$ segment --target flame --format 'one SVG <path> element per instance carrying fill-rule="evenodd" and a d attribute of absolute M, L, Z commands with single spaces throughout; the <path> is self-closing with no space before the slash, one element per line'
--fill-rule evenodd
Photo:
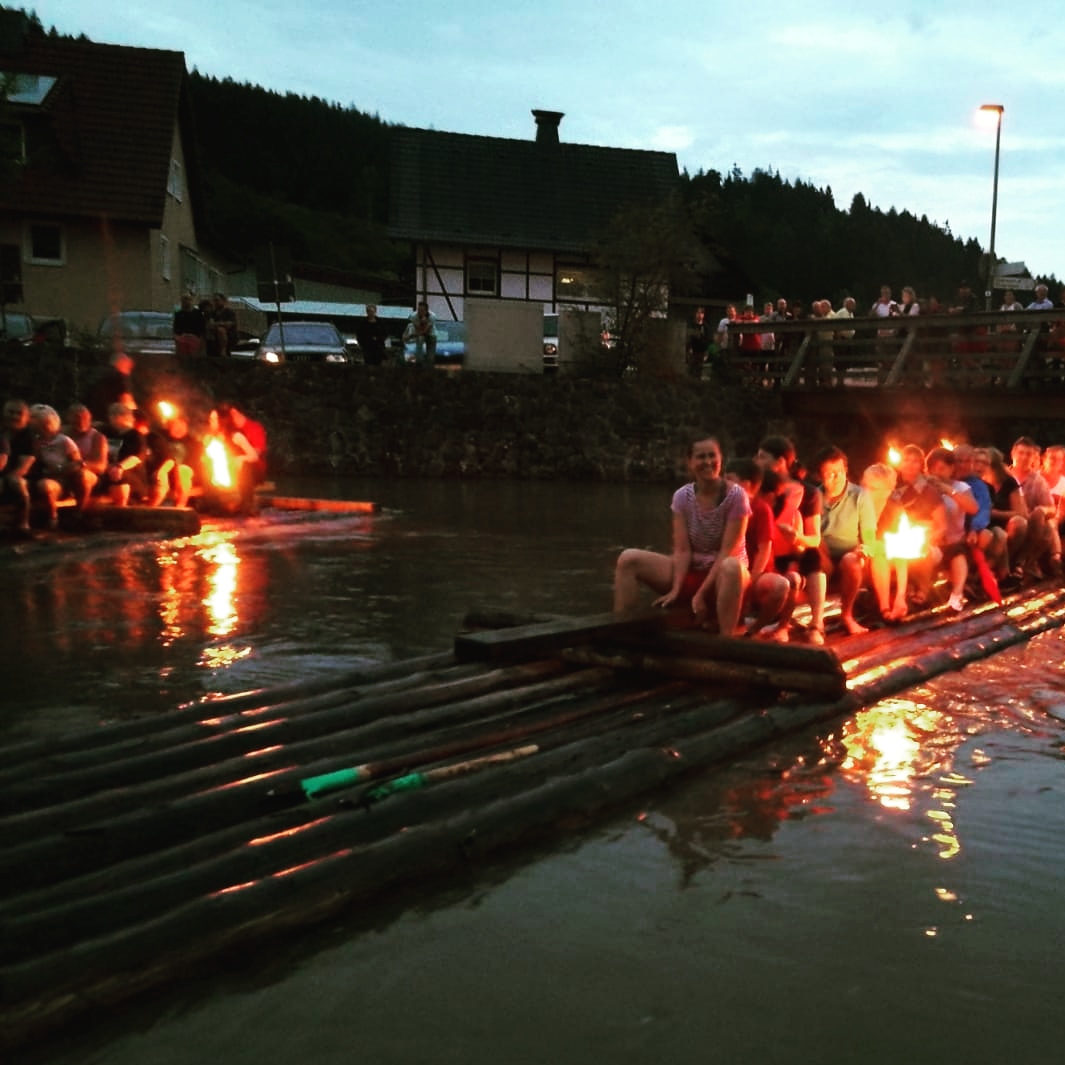
<path fill-rule="evenodd" d="M 233 487 L 233 479 L 229 459 L 224 440 L 218 437 L 212 437 L 205 444 L 204 450 L 210 466 L 210 475 L 212 483 L 219 487 Z"/>
<path fill-rule="evenodd" d="M 924 552 L 927 530 L 925 526 L 918 524 L 911 525 L 905 512 L 900 518 L 898 530 L 894 532 L 885 532 L 884 537 L 887 558 L 891 560 L 913 560 L 921 558 Z"/>
<path fill-rule="evenodd" d="M 157 404 L 158 411 L 164 422 L 171 420 L 178 413 L 178 409 L 172 404 L 167 401 L 159 401 Z"/>
<path fill-rule="evenodd" d="M 894 467 L 898 465 L 901 461 L 901 454 L 897 448 L 892 445 L 888 449 L 887 455 L 889 464 Z"/>
<path fill-rule="evenodd" d="M 955 446 L 954 442 L 947 438 L 941 438 L 940 442 L 940 446 L 948 450 L 953 452 L 955 450 Z"/>

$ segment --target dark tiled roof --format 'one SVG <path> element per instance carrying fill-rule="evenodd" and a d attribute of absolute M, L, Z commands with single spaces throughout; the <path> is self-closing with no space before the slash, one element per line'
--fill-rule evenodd
<path fill-rule="evenodd" d="M 33 37 L 17 53 L 0 55 L 0 71 L 57 76 L 59 80 L 39 107 L 10 107 L 24 120 L 28 161 L 13 181 L 0 183 L 0 208 L 17 209 L 20 213 L 96 217 L 159 226 L 162 220 L 174 129 L 178 119 L 185 68 L 183 53 L 106 45 L 65 38 Z"/>
<path fill-rule="evenodd" d="M 389 234 L 400 239 L 580 252 L 593 249 L 611 218 L 624 206 L 641 203 L 660 203 L 676 190 L 678 175 L 676 157 L 671 153 L 559 143 L 555 144 L 405 128 L 391 130 Z"/>

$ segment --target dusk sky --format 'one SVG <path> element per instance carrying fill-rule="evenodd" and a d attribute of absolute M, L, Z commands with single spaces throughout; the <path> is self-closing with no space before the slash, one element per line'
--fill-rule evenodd
<path fill-rule="evenodd" d="M 532 107 L 565 112 L 560 137 L 569 142 L 673 151 L 687 171 L 764 168 L 832 189 L 837 205 L 846 210 L 857 191 L 880 209 L 907 209 L 987 248 L 990 234 L 996 132 L 975 122 L 980 104 L 1004 105 L 995 252 L 1039 272 L 1065 277 L 1065 186 L 1059 174 L 1065 159 L 1065 31 L 1052 5 L 1023 9 L 982 2 L 897 2 L 882 9 L 839 2 L 748 2 L 532 0 L 520 7 L 481 0 L 367 2 L 363 0 L 190 0 L 162 9 L 155 0 L 104 5 L 95 0 L 41 0 L 33 6 L 44 26 L 97 41 L 183 51 L 189 70 L 341 103 L 403 125 L 514 138 L 533 137 Z"/>

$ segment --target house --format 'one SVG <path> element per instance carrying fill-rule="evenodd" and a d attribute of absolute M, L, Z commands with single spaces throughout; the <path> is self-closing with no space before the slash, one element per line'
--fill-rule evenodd
<path fill-rule="evenodd" d="M 125 309 L 171 311 L 184 291 L 213 292 L 220 288 L 221 262 L 203 250 L 198 238 L 204 229 L 183 54 L 178 52 L 115 46 L 48 35 L 19 12 L 2 11 L 0 21 L 0 256 L 6 274 L 21 275 L 21 304 L 29 313 L 64 316 L 72 329 L 94 329 L 108 313 Z M 18 296 L 18 287 L 7 292 L 9 301 Z"/>
<path fill-rule="evenodd" d="M 389 229 L 391 237 L 409 241 L 414 248 L 417 301 L 426 300 L 438 318 L 465 320 L 468 302 L 482 298 L 538 304 L 546 314 L 562 307 L 588 308 L 600 305 L 592 269 L 595 248 L 611 220 L 625 207 L 664 203 L 678 188 L 677 158 L 671 153 L 562 143 L 558 134 L 562 113 L 535 109 L 536 138 L 520 140 L 399 127 L 391 131 Z"/>

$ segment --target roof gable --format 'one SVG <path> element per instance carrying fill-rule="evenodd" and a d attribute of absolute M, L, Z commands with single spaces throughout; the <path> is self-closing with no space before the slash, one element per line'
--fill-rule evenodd
<path fill-rule="evenodd" d="M 671 153 L 480 136 L 399 127 L 391 131 L 389 234 L 400 239 L 578 252 L 592 249 L 613 217 L 626 206 L 661 202 L 677 189 L 678 173 L 676 157 Z"/>
<path fill-rule="evenodd" d="M 58 80 L 37 106 L 4 105 L 5 113 L 20 118 L 26 131 L 27 161 L 12 181 L 0 184 L 0 207 L 19 209 L 19 213 L 101 217 L 156 226 L 161 225 L 174 132 L 178 117 L 185 67 L 183 53 L 97 44 L 82 40 L 34 36 L 18 52 L 0 57 L 3 72 L 45 75 Z"/>

